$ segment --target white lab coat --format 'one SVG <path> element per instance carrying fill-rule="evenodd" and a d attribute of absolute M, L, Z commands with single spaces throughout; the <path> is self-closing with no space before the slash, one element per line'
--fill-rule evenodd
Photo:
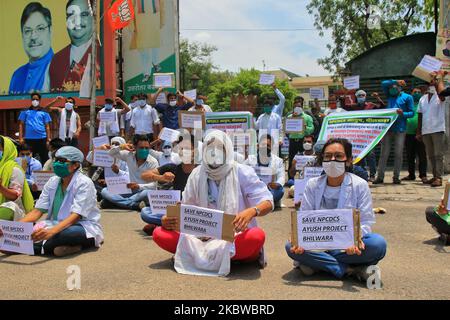
<path fill-rule="evenodd" d="M 346 173 L 340 191 L 338 205 L 337 209 L 348 209 L 353 208 L 360 209 L 362 236 L 371 233 L 371 227 L 375 222 L 375 217 L 373 211 L 371 194 L 368 183 L 364 180 L 355 175 L 350 173 Z M 323 175 L 319 177 L 310 179 L 307 183 L 303 197 L 300 210 L 321 210 L 321 203 L 327 182 L 327 175 Z"/>
<path fill-rule="evenodd" d="M 274 154 L 272 154 L 270 160 L 268 167 L 272 169 L 273 174 L 276 178 L 274 182 L 284 186 L 285 182 L 285 169 L 283 160 L 281 158 Z M 243 163 L 247 165 L 248 165 L 252 167 L 258 167 L 257 156 L 255 155 L 249 155 L 247 160 Z"/>
<path fill-rule="evenodd" d="M 75 213 L 81 216 L 79 222 L 85 230 L 87 238 L 95 238 L 95 246 L 99 248 L 104 239 L 102 228 L 100 224 L 100 211 L 97 206 L 96 191 L 95 187 L 91 179 L 80 172 L 76 172 L 73 177 L 66 191 L 66 194 L 57 217 L 58 222 L 65 220 L 71 213 Z M 54 176 L 45 185 L 43 190 L 35 206 L 35 208 L 47 211 L 47 219 L 52 218 L 52 210 L 54 198 L 61 178 Z"/>

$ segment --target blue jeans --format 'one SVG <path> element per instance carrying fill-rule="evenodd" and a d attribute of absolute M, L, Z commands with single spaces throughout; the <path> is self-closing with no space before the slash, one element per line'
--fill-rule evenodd
<path fill-rule="evenodd" d="M 143 190 L 124 195 L 116 195 L 109 192 L 107 188 L 103 188 L 101 192 L 102 198 L 114 205 L 120 208 L 130 210 L 137 210 L 141 201 L 148 203 L 147 190 Z"/>
<path fill-rule="evenodd" d="M 370 177 L 375 177 L 377 168 L 376 167 L 376 155 L 374 150 L 373 150 L 368 154 L 367 154 L 365 158 L 363 158 L 361 162 L 361 166 L 365 168 L 368 166 L 369 167 Z"/>
<path fill-rule="evenodd" d="M 295 179 L 292 178 L 291 180 L 290 178 L 286 184 L 287 187 L 291 187 L 294 186 L 295 182 Z"/>
<path fill-rule="evenodd" d="M 154 224 L 160 226 L 162 225 L 161 219 L 163 216 L 164 215 L 154 214 L 153 214 L 150 207 L 146 207 L 141 210 L 141 219 L 148 224 Z"/>
<path fill-rule="evenodd" d="M 334 250 L 323 252 L 310 252 L 306 251 L 302 254 L 295 254 L 290 252 L 291 246 L 290 241 L 286 244 L 285 248 L 289 257 L 297 261 L 302 265 L 304 265 L 316 270 L 320 270 L 331 274 L 340 279 L 345 275 L 349 265 L 366 265 L 364 266 L 376 265 L 379 261 L 383 259 L 386 253 L 386 249 L 387 245 L 385 239 L 380 235 L 372 233 L 364 236 L 362 239 L 365 245 L 365 248 L 360 256 L 356 255 L 348 255 L 340 250 Z"/>
<path fill-rule="evenodd" d="M 273 197 L 275 203 L 279 202 L 283 197 L 284 195 L 284 189 L 281 185 L 277 187 L 279 188 L 273 189 L 272 190 L 269 186 L 269 191 L 272 193 Z"/>
<path fill-rule="evenodd" d="M 85 230 L 81 224 L 77 223 L 65 229 L 48 240 L 47 240 L 43 246 L 42 242 L 34 243 L 34 250 L 36 255 L 41 255 L 42 247 L 43 247 L 45 255 L 53 255 L 54 249 L 60 246 L 76 246 L 81 245 L 83 249 L 95 247 L 95 238 L 87 238 Z"/>

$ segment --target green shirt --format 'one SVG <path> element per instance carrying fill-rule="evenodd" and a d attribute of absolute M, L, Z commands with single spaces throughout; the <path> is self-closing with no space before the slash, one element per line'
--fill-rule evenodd
<path fill-rule="evenodd" d="M 289 139 L 303 139 L 305 136 L 313 134 L 314 130 L 314 125 L 312 117 L 307 114 L 303 113 L 302 113 L 301 117 L 303 118 L 306 125 L 305 127 L 305 131 L 302 133 L 290 133 L 289 135 Z M 293 115 L 292 113 L 287 116 L 289 118 L 293 117 Z"/>
<path fill-rule="evenodd" d="M 418 107 L 418 103 L 419 102 L 415 103 L 413 108 L 414 110 L 414 115 L 412 118 L 408 118 L 407 121 L 406 130 L 406 134 L 411 135 L 416 134 L 416 132 L 418 125 L 418 115 L 417 111 Z"/>
<path fill-rule="evenodd" d="M 55 196 L 53 200 L 52 209 L 52 220 L 56 221 L 57 219 L 58 221 L 58 215 L 66 193 L 62 189 L 62 180 L 60 184 L 59 182 L 55 195 Z"/>

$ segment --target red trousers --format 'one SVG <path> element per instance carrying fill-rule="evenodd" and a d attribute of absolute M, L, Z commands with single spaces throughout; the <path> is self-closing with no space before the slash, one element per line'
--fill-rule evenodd
<path fill-rule="evenodd" d="M 258 259 L 260 251 L 264 245 L 265 239 L 265 234 L 263 230 L 257 227 L 254 227 L 243 232 L 235 236 L 235 241 L 236 253 L 232 260 L 247 261 L 253 261 Z M 179 232 L 166 230 L 161 227 L 157 227 L 153 233 L 153 241 L 161 248 L 171 253 L 175 254 L 180 235 Z"/>

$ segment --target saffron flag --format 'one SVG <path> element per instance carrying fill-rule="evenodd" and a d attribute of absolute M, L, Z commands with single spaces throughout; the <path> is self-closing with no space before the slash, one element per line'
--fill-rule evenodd
<path fill-rule="evenodd" d="M 112 4 L 107 13 L 109 22 L 113 30 L 116 30 L 124 28 L 132 22 L 134 18 L 134 9 L 131 0 L 115 0 Z"/>

